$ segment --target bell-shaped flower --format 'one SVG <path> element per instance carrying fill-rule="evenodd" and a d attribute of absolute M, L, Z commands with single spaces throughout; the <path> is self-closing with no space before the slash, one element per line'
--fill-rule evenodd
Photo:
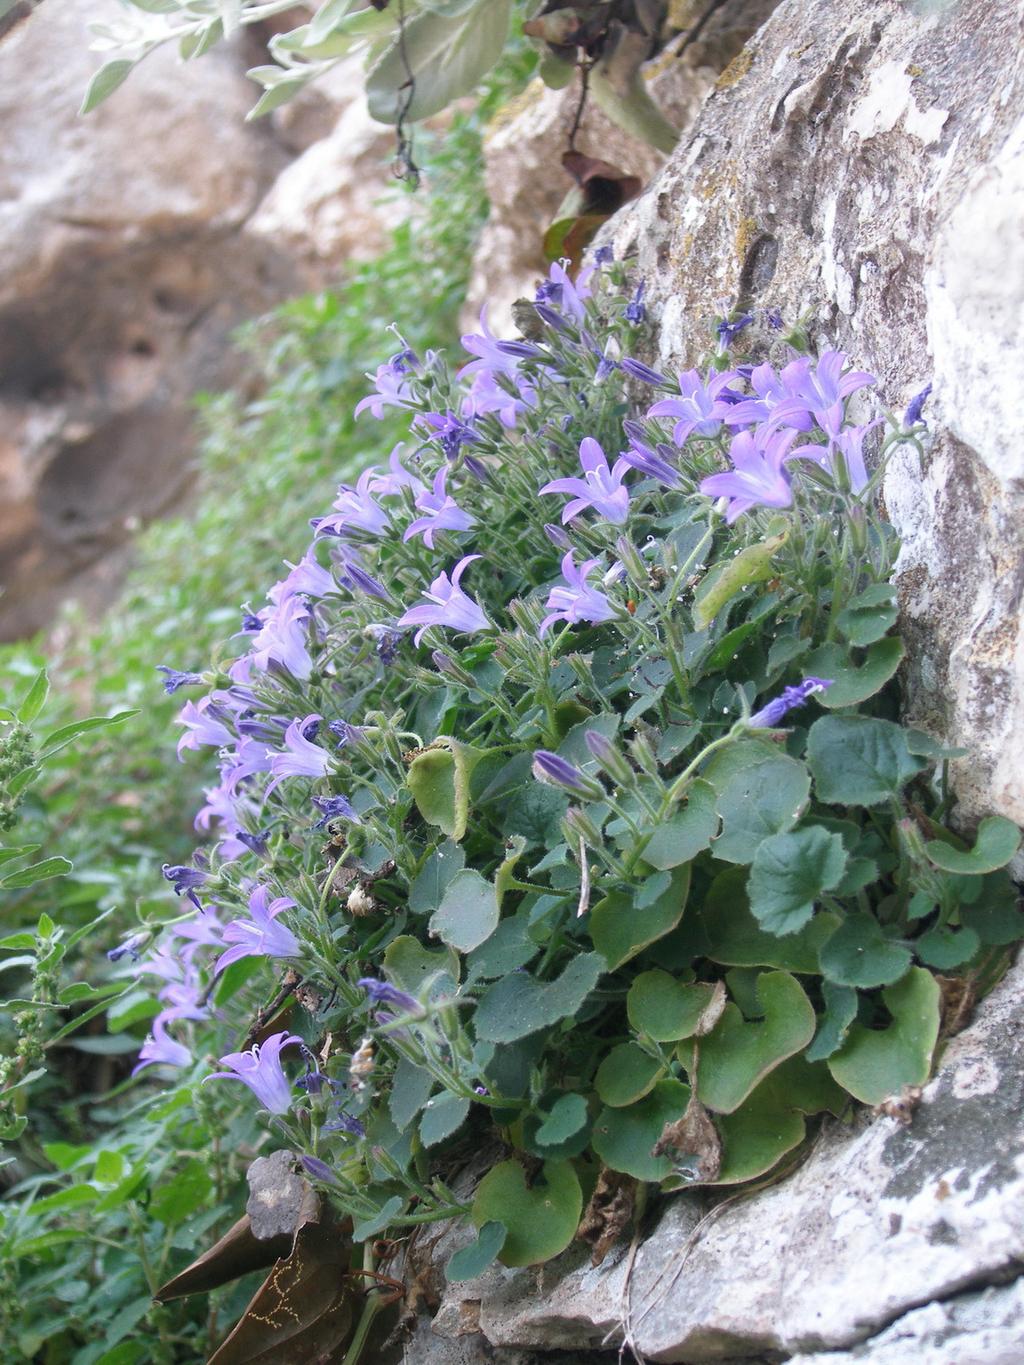
<path fill-rule="evenodd" d="M 320 722 L 322 718 L 314 713 L 293 721 L 286 729 L 284 737 L 285 752 L 274 754 L 269 765 L 273 779 L 267 788 L 267 795 L 286 777 L 299 776 L 315 779 L 326 776 L 331 766 L 331 754 L 307 738 L 307 732 Z"/>
<path fill-rule="evenodd" d="M 726 521 L 731 524 L 743 513 L 756 506 L 787 507 L 792 504 L 792 491 L 785 463 L 797 432 L 773 432 L 764 426 L 740 433 L 731 441 L 729 457 L 734 467 L 731 471 L 710 476 L 702 480 L 699 491 L 713 497 L 725 496 L 730 500 L 726 513 Z"/>
<path fill-rule="evenodd" d="M 831 439 L 837 437 L 843 424 L 845 398 L 854 392 L 877 382 L 874 376 L 866 372 L 853 370 L 842 373 L 848 358 L 842 351 L 830 350 L 823 353 L 815 366 L 807 357 L 801 357 L 787 365 L 781 372 L 781 380 L 789 395 L 776 405 L 772 414 L 772 424 L 807 430 L 806 420 L 809 415 Z"/>
<path fill-rule="evenodd" d="M 403 534 L 403 541 L 407 541 L 418 534 L 422 534 L 426 545 L 433 550 L 435 533 L 444 530 L 467 530 L 476 524 L 474 517 L 460 508 L 446 490 L 446 481 L 449 471 L 448 466 L 442 466 L 435 475 L 431 492 L 423 491 L 415 499 L 416 508 L 424 514 L 413 521 Z"/>
<path fill-rule="evenodd" d="M 187 728 L 178 741 L 177 753 L 180 760 L 185 749 L 197 750 L 204 745 L 218 748 L 234 743 L 234 737 L 211 697 L 204 697 L 197 703 L 187 701 L 175 721 Z"/>
<path fill-rule="evenodd" d="M 373 468 L 363 471 L 355 485 L 342 485 L 333 504 L 334 512 L 318 521 L 316 527 L 317 535 L 330 534 L 342 535 L 349 530 L 358 530 L 370 535 L 377 536 L 388 530 L 391 524 L 388 514 L 373 497 L 374 482 L 378 478 Z"/>
<path fill-rule="evenodd" d="M 620 457 L 611 468 L 600 444 L 588 436 L 580 443 L 579 456 L 584 475 L 583 479 L 571 477 L 553 480 L 546 484 L 538 491 L 542 494 L 562 493 L 572 495 L 572 500 L 563 508 L 561 520 L 564 524 L 588 508 L 593 508 L 599 516 L 613 524 L 622 525 L 629 517 L 629 494 L 622 480 L 630 467 L 626 459 Z"/>
<path fill-rule="evenodd" d="M 299 957 L 301 952 L 298 939 L 286 925 L 277 920 L 284 910 L 296 907 L 296 902 L 289 897 L 278 897 L 270 901 L 267 886 L 260 885 L 251 893 L 248 903 L 250 918 L 233 920 L 223 927 L 223 942 L 233 945 L 222 954 L 216 963 L 215 976 L 219 974 L 232 963 L 248 956 L 268 956 L 276 959 Z"/>
<path fill-rule="evenodd" d="M 161 1011 L 153 1020 L 151 1032 L 139 1051 L 137 1063 L 132 1071 L 132 1077 L 148 1066 L 159 1064 L 181 1067 L 188 1065 L 192 1060 L 192 1055 L 187 1048 L 170 1037 L 166 1030 L 166 1021 L 171 1018 L 178 1017 L 174 1010 Z"/>
<path fill-rule="evenodd" d="M 411 608 L 396 622 L 399 628 L 418 626 L 414 641 L 417 646 L 429 626 L 441 626 L 463 633 L 470 633 L 490 629 L 491 624 L 479 605 L 460 588 L 460 580 L 468 564 L 482 557 L 478 554 L 463 557 L 456 565 L 450 577 L 445 571 L 434 579 L 429 590 L 422 595 L 428 600 L 424 604 Z"/>
<path fill-rule="evenodd" d="M 253 666 L 265 673 L 273 662 L 286 669 L 295 679 L 307 680 L 312 672 L 312 661 L 308 650 L 310 611 L 303 598 L 294 593 L 281 594 L 277 603 L 259 614 L 262 625 L 252 644 L 250 656 Z"/>
<path fill-rule="evenodd" d="M 227 1054 L 219 1059 L 221 1064 L 230 1070 L 212 1074 L 204 1082 L 214 1079 L 229 1079 L 241 1081 L 252 1091 L 263 1106 L 272 1113 L 280 1115 L 287 1113 L 291 1107 L 293 1087 L 284 1074 L 279 1055 L 285 1046 L 302 1044 L 302 1038 L 282 1032 L 270 1036 L 263 1042 L 246 1051 Z"/>
<path fill-rule="evenodd" d="M 562 620 L 573 624 L 581 622 L 596 624 L 612 619 L 617 615 L 616 609 L 605 594 L 588 585 L 587 578 L 600 562 L 597 558 L 585 560 L 577 568 L 571 548 L 562 559 L 562 574 L 567 586 L 552 588 L 546 604 L 549 613 L 541 622 L 539 633 L 542 637 L 554 622 Z"/>
<path fill-rule="evenodd" d="M 735 406 L 722 393 L 737 376 L 733 371 L 712 373 L 705 384 L 696 370 L 690 370 L 677 376 L 681 397 L 662 400 L 654 404 L 648 411 L 648 417 L 671 417 L 676 419 L 672 437 L 678 446 L 682 446 L 691 435 L 710 438 L 716 436 Z"/>
<path fill-rule="evenodd" d="M 413 397 L 407 376 L 408 366 L 403 363 L 401 354 L 377 369 L 375 375 L 366 375 L 374 385 L 374 391 L 358 402 L 353 415 L 357 417 L 368 408 L 377 420 L 383 420 L 386 407 L 407 408 L 413 406 Z"/>

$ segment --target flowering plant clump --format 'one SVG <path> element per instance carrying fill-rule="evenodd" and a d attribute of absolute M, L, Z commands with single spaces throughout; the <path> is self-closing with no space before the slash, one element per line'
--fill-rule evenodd
<path fill-rule="evenodd" d="M 195 1084 L 232 1087 L 297 1156 L 366 1243 L 385 1230 L 466 1214 L 482 1231 L 449 1273 L 546 1261 L 581 1233 L 601 1255 L 647 1186 L 734 1185 L 763 1176 L 800 1145 L 814 1116 L 879 1102 L 928 1078 L 953 971 L 983 990 L 1024 928 L 1006 868 L 1019 840 L 1009 821 L 985 819 L 971 848 L 947 829 L 946 748 L 899 723 L 895 679 L 903 654 L 889 579 L 898 545 L 874 498 L 888 450 L 923 433 L 919 410 L 903 423 L 876 405 L 874 380 L 835 349 L 807 355 L 774 316 L 723 320 L 711 361 L 671 378 L 633 357 L 643 322 L 642 287 L 607 259 L 571 277 L 559 264 L 540 288 L 523 336 L 502 342 L 483 320 L 461 368 L 401 342 L 360 407 L 371 450 L 375 420 L 391 407 L 409 413 L 408 440 L 386 451 L 313 524 L 310 545 L 200 676 L 164 666 L 168 686 L 206 687 L 181 710 L 180 756 L 199 749 L 218 764 L 195 825 L 212 839 L 188 867 L 165 867 L 183 909 L 148 956 L 121 969 L 154 977 L 161 1003 L 138 1068 L 182 1067 Z M 473 1191 L 456 1196 L 453 1177 L 492 1138 L 496 1162 Z"/>

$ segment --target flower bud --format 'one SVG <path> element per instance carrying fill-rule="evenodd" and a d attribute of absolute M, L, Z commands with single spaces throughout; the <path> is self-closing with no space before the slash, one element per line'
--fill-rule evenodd
<path fill-rule="evenodd" d="M 597 730 L 586 730 L 584 736 L 585 742 L 590 752 L 604 772 L 620 787 L 630 787 L 633 783 L 635 775 L 625 756 L 615 743 Z"/>

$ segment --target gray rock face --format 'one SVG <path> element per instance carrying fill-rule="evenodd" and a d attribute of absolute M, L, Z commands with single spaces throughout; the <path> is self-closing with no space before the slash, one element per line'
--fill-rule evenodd
<path fill-rule="evenodd" d="M 244 122 L 258 90 L 243 74 L 257 54 L 238 45 L 183 65 L 170 48 L 156 51 L 106 105 L 82 120 L 76 112 L 99 57 L 87 50 L 86 20 L 111 17 L 96 0 L 66 0 L 36 8 L 23 6 L 0 35 L 0 541 L 0 638 L 12 638 L 44 624 L 67 589 L 100 595 L 112 552 L 143 521 L 170 509 L 189 485 L 192 399 L 196 391 L 226 385 L 240 374 L 240 358 L 228 343 L 234 327 L 288 295 L 325 280 L 357 248 L 373 250 L 382 232 L 372 201 L 387 180 L 385 129 L 374 145 L 356 111 L 348 119 L 343 147 L 329 137 L 307 147 L 310 137 L 332 127 L 361 96 L 358 81 L 317 96 L 278 121 Z M 294 174 L 275 196 L 277 182 L 327 143 L 317 162 L 322 177 L 331 171 L 331 223 L 311 211 Z"/>
<path fill-rule="evenodd" d="M 892 463 L 885 482 L 885 498 L 904 543 L 897 579 L 910 654 L 905 681 L 914 721 L 971 751 L 953 768 L 964 819 L 992 810 L 1024 822 L 1024 642 L 1020 606 L 1024 585 L 1024 465 L 1016 429 L 1022 394 L 1024 239 L 1020 230 L 1024 200 L 1024 7 L 1014 0 L 855 0 L 838 6 L 783 0 L 726 72 L 670 162 L 640 201 L 622 211 L 615 236 L 620 251 L 635 251 L 661 331 L 662 362 L 691 361 L 708 346 L 707 320 L 716 303 L 777 306 L 791 319 L 803 313 L 817 342 L 838 345 L 879 376 L 882 394 L 898 406 L 932 378 L 931 437 L 923 463 L 907 453 Z"/>
<path fill-rule="evenodd" d="M 907 1128 L 890 1117 L 863 1114 L 851 1125 L 827 1126 L 799 1169 L 767 1189 L 710 1203 L 696 1192 L 669 1199 L 650 1235 L 634 1251 L 619 1246 L 600 1268 L 591 1267 L 584 1250 L 572 1249 L 542 1270 L 491 1269 L 474 1282 L 450 1287 L 433 1323 L 433 1334 L 464 1343 L 478 1327 L 484 1343 L 504 1349 L 608 1350 L 627 1340 L 649 1361 L 682 1362 L 793 1357 L 803 1365 L 837 1365 L 845 1359 L 900 1365 L 913 1359 L 936 1365 L 1019 1361 L 1024 1299 L 1020 1286 L 970 1293 L 1015 1277 L 1024 1256 L 1024 966 L 1018 964 L 984 1003 L 974 1024 L 948 1044 L 940 1067 Z M 437 1246 L 436 1261 L 442 1266 L 464 1232 L 449 1235 Z M 1007 1356 L 1016 1332 L 1018 1356 Z"/>

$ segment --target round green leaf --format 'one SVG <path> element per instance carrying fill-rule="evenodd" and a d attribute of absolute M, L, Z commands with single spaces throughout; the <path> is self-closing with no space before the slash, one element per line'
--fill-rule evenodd
<path fill-rule="evenodd" d="M 769 967 L 806 974 L 820 974 L 819 951 L 838 926 L 839 919 L 829 912 L 819 912 L 799 932 L 780 938 L 764 931 L 750 913 L 746 891 L 747 873 L 745 868 L 735 867 L 723 872 L 715 879 L 705 897 L 700 912 L 707 941 L 702 954 L 725 966 Z"/>
<path fill-rule="evenodd" d="M 700 1042 L 696 1093 L 706 1107 L 720 1113 L 733 1113 L 751 1092 L 779 1063 L 803 1049 L 815 1035 L 816 1019 L 811 1003 L 797 980 L 785 971 L 764 972 L 759 979 L 758 992 L 765 1018 L 747 1022 L 736 1005 L 728 1003 L 716 1027 Z"/>
<path fill-rule="evenodd" d="M 874 806 L 897 794 L 904 784 L 924 766 L 923 761 L 910 753 L 903 728 L 891 722 L 863 716 L 830 716 L 816 720 L 809 733 L 807 761 L 813 775 L 818 797 L 825 802 L 846 805 Z"/>
<path fill-rule="evenodd" d="M 729 862 L 750 863 L 764 839 L 793 827 L 804 812 L 810 790 L 810 777 L 803 764 L 785 755 L 777 755 L 735 770 L 719 791 L 716 809 L 722 820 L 722 831 L 712 845 L 715 857 Z"/>
<path fill-rule="evenodd" d="M 948 926 L 936 925 L 914 942 L 914 950 L 920 961 L 942 972 L 964 964 L 976 954 L 982 942 L 974 929 L 966 928 L 955 930 Z"/>
<path fill-rule="evenodd" d="M 751 911 L 763 929 L 778 936 L 789 935 L 802 928 L 812 917 L 815 904 L 822 891 L 835 887 L 842 877 L 846 864 L 846 854 L 841 837 L 815 824 L 795 831 L 771 836 L 760 845 L 754 857 L 747 888 Z"/>
<path fill-rule="evenodd" d="M 653 969 L 636 976 L 627 995 L 627 1014 L 632 1028 L 657 1042 L 674 1042 L 691 1036 L 697 1029 L 703 1014 L 710 1004 L 715 988 L 709 983 L 682 983 L 661 969 Z"/>
<path fill-rule="evenodd" d="M 474 1224 L 480 1228 L 491 1221 L 506 1225 L 507 1235 L 500 1253 L 500 1260 L 507 1266 L 531 1265 L 549 1260 L 567 1247 L 575 1234 L 582 1211 L 582 1191 L 573 1167 L 567 1162 L 547 1162 L 539 1177 L 528 1187 L 523 1167 L 516 1160 L 506 1160 L 491 1169 L 477 1188 L 471 1215 Z"/>
<path fill-rule="evenodd" d="M 590 917 L 590 933 L 594 946 L 607 962 L 609 970 L 615 969 L 676 927 L 682 918 L 690 883 L 690 866 L 685 866 L 668 873 L 657 873 L 632 894 L 614 891 L 596 905 Z"/>
<path fill-rule="evenodd" d="M 653 1157 L 650 1151 L 658 1141 L 666 1124 L 676 1121 L 684 1114 L 691 1095 L 690 1087 L 675 1079 L 666 1079 L 658 1083 L 651 1093 L 637 1103 L 626 1108 L 605 1107 L 594 1124 L 592 1145 L 596 1153 L 608 1167 L 646 1181 L 658 1181 L 668 1176 L 672 1169 L 670 1160 L 665 1156 Z"/>
<path fill-rule="evenodd" d="M 820 1020 L 816 1034 L 804 1055 L 809 1063 L 826 1059 L 839 1049 L 846 1037 L 851 1024 L 856 1017 L 858 1005 L 856 990 L 851 987 L 841 986 L 827 980 L 822 982 L 822 991 L 826 1009 Z"/>
<path fill-rule="evenodd" d="M 477 1038 L 491 1042 L 502 1043 L 512 1042 L 576 1014 L 605 970 L 605 962 L 598 953 L 584 953 L 571 959 L 560 977 L 550 982 L 540 982 L 524 971 L 511 973 L 488 988 L 479 1001 L 474 1020 Z"/>
<path fill-rule="evenodd" d="M 460 952 L 466 954 L 486 941 L 498 925 L 500 910 L 494 886 L 475 869 L 464 869 L 456 874 L 447 887 L 440 905 L 429 921 L 429 932 Z"/>
<path fill-rule="evenodd" d="M 874 584 L 853 599 L 836 617 L 838 628 L 851 644 L 859 646 L 867 645 L 883 637 L 895 622 L 898 614 L 893 599 L 895 592 L 893 584 Z"/>
<path fill-rule="evenodd" d="M 947 872 L 963 875 L 979 875 L 994 871 L 1005 866 L 1017 852 L 1021 841 L 1020 831 L 1012 821 L 999 816 L 992 816 L 983 820 L 979 826 L 974 847 L 964 853 L 939 840 L 929 841 L 924 848 L 928 857 L 934 865 Z"/>
<path fill-rule="evenodd" d="M 715 791 L 706 781 L 698 780 L 687 790 L 687 803 L 684 809 L 658 828 L 644 849 L 642 857 L 646 863 L 657 870 L 668 870 L 691 861 L 697 854 L 707 848 L 718 830 L 719 818 L 715 808 Z"/>
<path fill-rule="evenodd" d="M 895 673 L 905 654 L 904 642 L 897 636 L 877 640 L 866 650 L 863 662 L 858 666 L 851 659 L 847 650 L 835 643 L 822 646 L 808 655 L 804 666 L 807 672 L 813 676 L 832 679 L 832 686 L 817 696 L 821 706 L 833 710 L 858 704 L 880 691 Z"/>
<path fill-rule="evenodd" d="M 828 1066 L 837 1083 L 864 1104 L 875 1105 L 900 1092 L 904 1085 L 922 1085 L 927 1081 L 940 1023 L 940 989 L 935 977 L 924 968 L 914 967 L 896 984 L 883 991 L 882 998 L 894 1021 L 884 1030 L 869 1029 L 859 1024 L 854 1025 L 843 1048 L 828 1060 Z"/>
<path fill-rule="evenodd" d="M 455 1133 L 465 1120 L 469 1112 L 470 1100 L 446 1091 L 434 1098 L 427 1101 L 424 1107 L 419 1129 L 421 1141 L 428 1148 L 437 1145 Z"/>
<path fill-rule="evenodd" d="M 895 943 L 886 937 L 874 916 L 865 912 L 855 912 L 850 914 L 822 947 L 819 956 L 821 970 L 828 979 L 840 985 L 869 988 L 893 983 L 904 975 L 913 960 L 911 950 L 901 943 Z"/>
<path fill-rule="evenodd" d="M 553 1146 L 565 1142 L 577 1133 L 585 1126 L 588 1116 L 586 1100 L 580 1094 L 564 1094 L 556 1100 L 547 1116 L 536 1130 L 535 1139 L 541 1145 Z"/>
<path fill-rule="evenodd" d="M 595 1087 L 602 1102 L 611 1107 L 618 1108 L 630 1105 L 648 1093 L 665 1071 L 665 1066 L 634 1043 L 630 1042 L 614 1047 L 601 1062 L 595 1077 Z"/>

